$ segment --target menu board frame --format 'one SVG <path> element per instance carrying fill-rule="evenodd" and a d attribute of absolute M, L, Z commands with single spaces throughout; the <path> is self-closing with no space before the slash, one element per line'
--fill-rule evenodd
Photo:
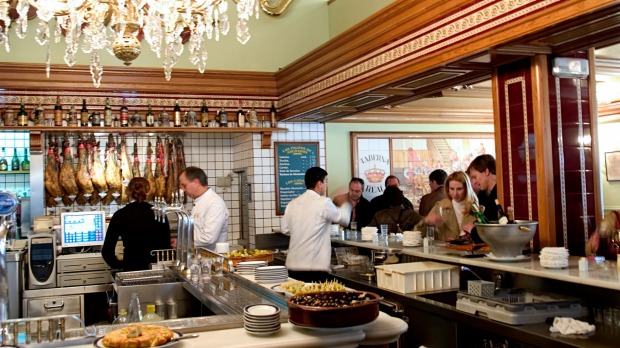
<path fill-rule="evenodd" d="M 306 189 L 304 181 L 305 172 L 311 167 L 320 165 L 320 153 L 319 142 L 274 142 L 275 168 L 275 181 L 276 215 L 283 215 L 286 205 L 292 198 L 290 194 L 291 190 L 298 191 L 301 195 Z M 290 150 L 299 147 L 304 148 L 312 153 L 316 159 L 316 162 L 304 168 L 296 168 L 296 174 L 287 173 L 287 181 L 285 182 L 281 177 L 284 172 L 284 157 L 280 155 L 284 151 Z M 286 161 L 290 164 L 290 157 L 287 156 Z M 284 192 L 288 194 L 288 198 L 283 197 Z M 295 183 L 291 184 L 291 176 Z"/>

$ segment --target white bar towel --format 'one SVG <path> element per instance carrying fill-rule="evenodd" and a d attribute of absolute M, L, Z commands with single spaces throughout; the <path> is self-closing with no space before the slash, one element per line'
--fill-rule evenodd
<path fill-rule="evenodd" d="M 595 331 L 595 326 L 583 321 L 576 320 L 572 318 L 556 317 L 554 320 L 553 325 L 550 329 L 551 332 L 558 332 L 565 335 L 583 334 L 587 334 L 591 333 Z"/>

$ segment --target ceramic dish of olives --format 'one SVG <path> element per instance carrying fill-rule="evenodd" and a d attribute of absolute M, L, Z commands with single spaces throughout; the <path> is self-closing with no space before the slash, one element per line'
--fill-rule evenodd
<path fill-rule="evenodd" d="M 286 300 L 289 308 L 289 318 L 290 322 L 297 326 L 312 328 L 338 328 L 362 325 L 370 322 L 376 319 L 379 314 L 379 304 L 381 297 L 375 293 L 356 291 L 328 291 L 322 292 L 309 293 L 290 297 Z"/>

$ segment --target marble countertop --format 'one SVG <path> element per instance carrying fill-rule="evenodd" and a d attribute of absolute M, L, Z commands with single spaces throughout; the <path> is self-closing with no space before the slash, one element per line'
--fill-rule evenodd
<path fill-rule="evenodd" d="M 552 269 L 541 267 L 538 254 L 534 254 L 521 260 L 509 262 L 493 260 L 487 256 L 481 257 L 465 257 L 466 253 L 453 250 L 442 247 L 444 243 L 436 241 L 432 248 L 426 247 L 403 247 L 401 242 L 391 239 L 388 243 L 380 244 L 378 242 L 364 241 L 354 238 L 332 237 L 332 242 L 363 248 L 380 250 L 385 249 L 396 249 L 401 250 L 402 254 L 433 260 L 468 266 L 480 267 L 551 279 L 616 290 L 620 290 L 620 271 L 616 262 L 610 261 L 598 262 L 590 261 L 588 271 L 580 272 L 578 265 L 579 256 L 570 256 L 568 268 Z"/>

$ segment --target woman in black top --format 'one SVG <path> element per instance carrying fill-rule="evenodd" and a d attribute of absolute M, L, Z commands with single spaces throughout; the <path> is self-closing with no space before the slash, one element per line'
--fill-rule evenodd
<path fill-rule="evenodd" d="M 156 258 L 150 254 L 152 250 L 165 249 L 171 249 L 169 224 L 167 219 L 163 223 L 155 220 L 155 216 L 150 204 L 145 201 L 150 189 L 150 185 L 147 179 L 140 177 L 131 179 L 127 187 L 129 199 L 133 201 L 115 213 L 108 226 L 102 251 L 102 255 L 107 264 L 113 269 L 121 269 L 125 271 L 145 270 L 149 269 L 151 263 L 156 262 Z M 123 240 L 124 254 L 122 262 L 115 256 L 115 248 L 119 237 Z"/>

